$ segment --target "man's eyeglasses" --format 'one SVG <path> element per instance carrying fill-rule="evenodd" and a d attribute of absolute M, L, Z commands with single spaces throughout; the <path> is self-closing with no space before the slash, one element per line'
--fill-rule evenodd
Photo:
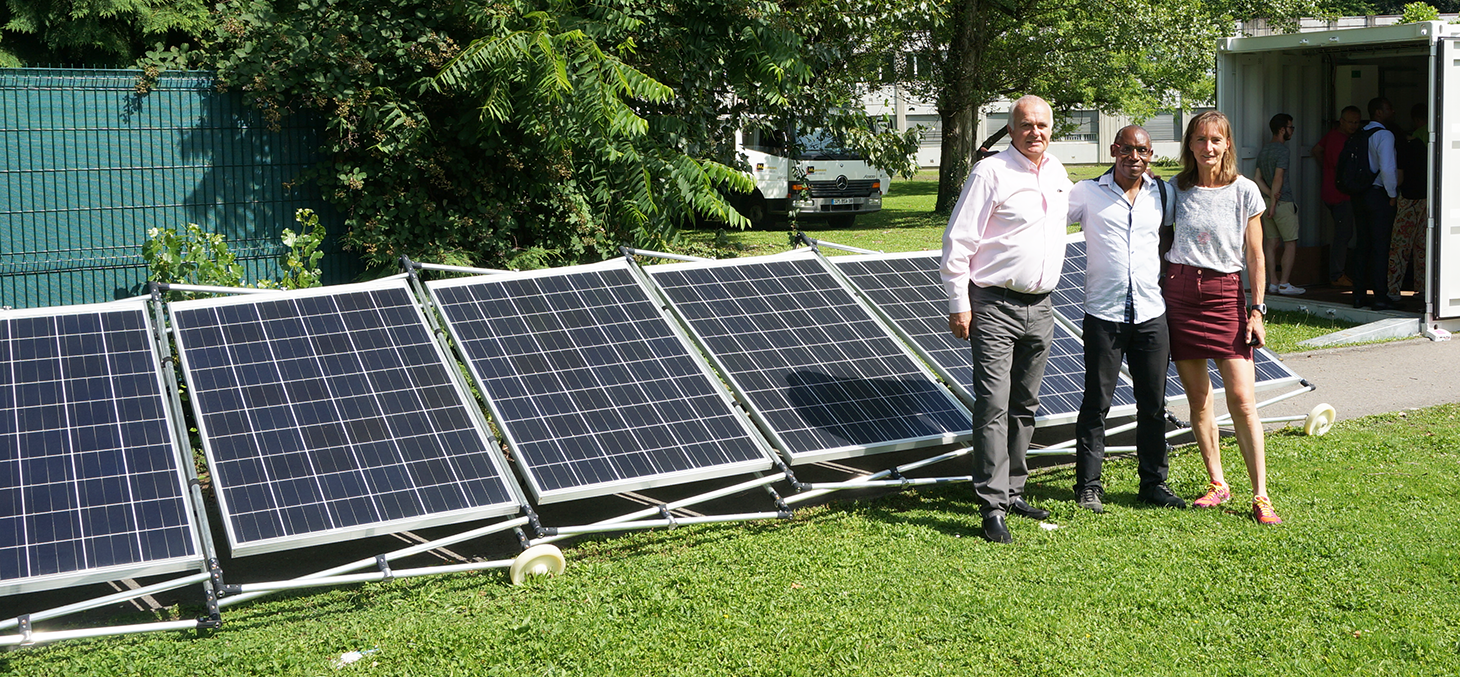
<path fill-rule="evenodd" d="M 1116 156 L 1129 156 L 1142 158 L 1151 157 L 1153 150 L 1151 147 L 1122 145 L 1116 148 Z"/>

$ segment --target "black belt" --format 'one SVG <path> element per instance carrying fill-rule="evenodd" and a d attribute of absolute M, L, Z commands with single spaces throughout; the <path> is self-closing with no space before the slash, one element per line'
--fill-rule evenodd
<path fill-rule="evenodd" d="M 1024 293 L 1000 287 L 979 287 L 972 285 L 982 295 L 1014 301 L 1027 305 L 1037 305 L 1049 297 L 1050 293 Z"/>

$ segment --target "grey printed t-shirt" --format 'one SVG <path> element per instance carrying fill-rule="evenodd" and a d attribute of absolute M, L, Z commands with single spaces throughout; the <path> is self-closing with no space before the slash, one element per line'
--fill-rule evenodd
<path fill-rule="evenodd" d="M 1294 198 L 1291 190 L 1290 161 L 1290 153 L 1286 143 L 1268 142 L 1260 151 L 1256 160 L 1256 166 L 1260 171 L 1264 182 L 1271 188 L 1277 169 L 1284 169 L 1284 181 L 1277 202 L 1293 202 Z"/>
<path fill-rule="evenodd" d="M 1174 242 L 1166 257 L 1169 262 L 1210 269 L 1225 273 L 1235 272 L 1244 269 L 1244 234 L 1249 219 L 1266 209 L 1258 184 L 1245 177 L 1239 176 L 1235 182 L 1219 189 L 1194 186 L 1187 190 L 1180 190 L 1174 177 L 1169 183 L 1174 197 Z"/>

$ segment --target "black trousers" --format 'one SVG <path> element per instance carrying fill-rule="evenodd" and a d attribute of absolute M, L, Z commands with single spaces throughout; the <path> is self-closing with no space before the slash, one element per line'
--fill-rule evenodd
<path fill-rule="evenodd" d="M 1372 185 L 1368 191 L 1352 198 L 1354 209 L 1356 243 L 1352 278 L 1354 298 L 1359 300 L 1369 291 L 1373 291 L 1377 300 L 1387 300 L 1388 285 L 1387 280 L 1391 238 L 1397 207 L 1390 204 L 1390 198 L 1382 187 Z"/>
<path fill-rule="evenodd" d="M 1168 328 L 1165 314 L 1139 324 L 1111 322 L 1087 314 L 1082 322 L 1086 372 L 1085 389 L 1076 425 L 1076 494 L 1085 489 L 1103 489 L 1101 478 L 1105 446 L 1105 423 L 1118 380 L 1122 356 L 1128 362 L 1137 406 L 1137 452 L 1141 490 L 1165 482 L 1168 475 L 1167 447 L 1165 437 L 1165 385 L 1170 353 Z"/>

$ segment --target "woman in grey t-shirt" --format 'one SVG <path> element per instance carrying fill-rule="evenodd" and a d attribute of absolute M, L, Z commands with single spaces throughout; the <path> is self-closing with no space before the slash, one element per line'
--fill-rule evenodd
<path fill-rule="evenodd" d="M 1194 434 L 1210 477 L 1208 492 L 1193 503 L 1198 508 L 1213 508 L 1229 500 L 1232 494 L 1224 478 L 1207 359 L 1215 360 L 1225 385 L 1228 409 L 1253 486 L 1253 517 L 1262 524 L 1281 523 L 1266 493 L 1264 432 L 1256 411 L 1253 349 L 1262 345 L 1266 334 L 1263 326 L 1265 279 L 1261 217 L 1265 207 L 1258 185 L 1237 173 L 1230 123 L 1221 112 L 1211 111 L 1193 118 L 1185 132 L 1182 151 L 1183 169 L 1172 182 L 1175 196 L 1174 229 L 1164 287 L 1172 355 L 1188 397 Z M 1253 305 L 1247 305 L 1240 275 L 1245 265 L 1253 292 Z"/>

